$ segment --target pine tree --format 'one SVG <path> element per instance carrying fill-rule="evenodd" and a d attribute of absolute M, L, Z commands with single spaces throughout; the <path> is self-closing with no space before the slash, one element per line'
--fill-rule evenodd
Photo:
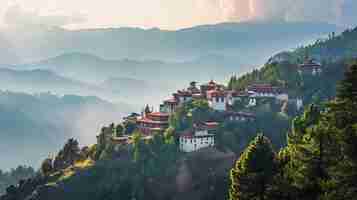
<path fill-rule="evenodd" d="M 269 139 L 262 135 L 258 135 L 250 144 L 242 154 L 239 159 L 236 163 L 230 174 L 231 185 L 229 193 L 230 200 L 254 200 L 252 199 L 262 200 L 267 199 L 270 187 L 274 174 L 276 167 L 276 156 Z"/>
<path fill-rule="evenodd" d="M 346 72 L 345 75 L 345 79 L 342 81 L 341 82 L 338 87 L 338 92 L 337 96 L 339 100 L 349 100 L 354 102 L 355 104 L 357 101 L 357 62 L 353 64 L 352 64 Z"/>
<path fill-rule="evenodd" d="M 328 167 L 330 163 L 332 149 L 334 142 L 331 138 L 331 132 L 327 122 L 321 119 L 321 112 L 314 106 L 310 106 L 310 108 L 305 112 L 303 116 L 299 117 L 294 120 L 292 133 L 289 134 L 288 139 L 288 145 L 286 149 L 289 155 L 289 163 L 285 169 L 291 179 L 290 184 L 297 187 L 298 191 L 297 199 L 318 199 L 320 195 L 324 192 L 323 185 L 328 180 Z"/>
<path fill-rule="evenodd" d="M 41 167 L 41 173 L 46 176 L 47 176 L 51 173 L 53 172 L 53 168 L 52 161 L 54 161 L 50 158 L 47 158 L 42 162 Z"/>
<path fill-rule="evenodd" d="M 332 173 L 336 181 L 336 188 L 338 196 L 343 196 L 342 199 L 353 199 L 357 194 L 357 123 L 357 64 L 355 63 L 346 71 L 344 80 L 340 84 L 338 88 L 336 100 L 329 104 L 329 108 L 328 117 L 331 123 L 336 128 L 336 140 L 340 142 L 341 156 L 335 171 Z"/>

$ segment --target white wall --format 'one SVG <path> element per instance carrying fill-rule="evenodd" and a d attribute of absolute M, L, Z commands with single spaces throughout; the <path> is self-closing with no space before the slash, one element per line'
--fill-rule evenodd
<path fill-rule="evenodd" d="M 191 152 L 196 151 L 203 148 L 213 146 L 215 145 L 214 136 L 209 136 L 205 137 L 194 137 L 190 138 L 180 137 L 180 150 L 184 152 Z"/>
<path fill-rule="evenodd" d="M 219 97 L 219 101 L 216 101 L 216 98 L 212 98 L 212 99 L 208 101 L 210 107 L 215 110 L 220 111 L 225 111 L 226 109 L 227 98 L 223 98 L 223 102 L 221 97 L 220 99 Z"/>
<path fill-rule="evenodd" d="M 188 102 L 192 100 L 192 97 L 184 97 L 180 96 L 179 98 L 179 102 L 180 104 Z"/>

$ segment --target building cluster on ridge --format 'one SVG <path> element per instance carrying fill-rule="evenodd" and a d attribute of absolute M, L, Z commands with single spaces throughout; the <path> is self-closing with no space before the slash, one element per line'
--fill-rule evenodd
<path fill-rule="evenodd" d="M 255 115 L 252 113 L 233 111 L 232 107 L 236 101 L 242 101 L 245 97 L 250 99 L 248 106 L 255 106 L 257 98 L 271 98 L 280 101 L 288 101 L 288 96 L 281 88 L 272 86 L 268 84 L 255 84 L 248 87 L 243 91 L 228 90 L 226 87 L 211 80 L 209 83 L 198 86 L 196 82 L 191 82 L 188 88 L 173 93 L 172 97 L 166 100 L 161 104 L 158 112 L 154 112 L 154 109 L 147 105 L 141 114 L 133 114 L 125 118 L 124 120 L 129 120 L 135 123 L 138 129 L 144 136 L 144 138 L 149 138 L 155 133 L 163 133 L 169 126 L 169 117 L 177 111 L 177 109 L 185 104 L 194 100 L 206 100 L 210 108 L 215 111 L 221 113 L 225 120 L 237 122 L 247 122 L 255 120 Z M 190 152 L 198 150 L 202 148 L 214 146 L 215 144 L 215 134 L 219 126 L 219 122 L 209 121 L 204 121 L 197 124 L 194 124 L 192 129 L 188 130 L 180 134 L 179 143 L 180 150 L 184 152 Z M 131 138 L 127 136 L 125 137 L 114 137 L 111 139 L 113 143 L 118 144 L 124 143 Z"/>
<path fill-rule="evenodd" d="M 169 126 L 169 117 L 176 112 L 178 108 L 194 100 L 206 100 L 210 108 L 215 111 L 223 114 L 224 120 L 238 122 L 245 122 L 254 121 L 256 117 L 253 113 L 241 112 L 233 111 L 232 106 L 238 101 L 248 100 L 247 107 L 252 107 L 257 105 L 257 99 L 272 99 L 281 102 L 288 102 L 289 98 L 288 94 L 283 88 L 273 86 L 270 84 L 253 84 L 248 86 L 245 90 L 239 91 L 227 89 L 224 85 L 219 84 L 212 80 L 210 82 L 198 86 L 196 82 L 191 82 L 188 88 L 176 92 L 172 94 L 171 98 L 164 100 L 161 105 L 158 112 L 154 112 L 154 109 L 147 105 L 141 114 L 134 113 L 123 119 L 136 124 L 136 128 L 144 135 L 143 139 L 150 139 L 154 133 L 163 133 Z M 219 122 L 209 121 L 203 121 L 198 124 L 194 124 L 192 129 L 179 134 L 179 147 L 181 151 L 186 152 L 196 151 L 202 148 L 215 146 L 215 134 L 219 126 Z M 322 66 L 310 59 L 299 65 L 297 69 L 300 75 L 309 74 L 315 76 L 322 73 Z M 112 137 L 110 142 L 117 144 L 130 143 L 130 136 Z M 296 107 L 299 109 L 303 106 L 302 98 L 296 98 Z"/>

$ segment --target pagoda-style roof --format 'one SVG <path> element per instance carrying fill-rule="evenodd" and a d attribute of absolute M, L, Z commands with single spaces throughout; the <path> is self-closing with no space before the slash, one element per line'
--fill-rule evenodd
<path fill-rule="evenodd" d="M 227 95 L 227 93 L 223 90 L 211 90 L 207 91 L 207 96 L 211 97 L 209 98 L 218 97 L 226 97 Z"/>
<path fill-rule="evenodd" d="M 169 117 L 170 114 L 169 113 L 159 112 L 151 112 L 153 113 L 149 113 L 148 116 L 157 117 Z"/>
<path fill-rule="evenodd" d="M 310 60 L 306 60 L 304 63 L 299 65 L 299 67 L 303 69 L 316 68 L 321 68 L 322 66 L 321 64 L 317 62 L 313 59 L 308 59 Z"/>
<path fill-rule="evenodd" d="M 174 96 L 181 97 L 192 97 L 192 93 L 190 91 L 184 90 L 178 90 L 177 92 L 173 94 Z"/>
<path fill-rule="evenodd" d="M 165 100 L 164 103 L 167 104 L 178 104 L 178 103 L 177 99 L 173 98 L 172 98 Z"/>
<path fill-rule="evenodd" d="M 136 121 L 139 123 L 154 124 L 168 124 L 168 121 L 157 121 L 147 118 L 142 118 Z"/>
<path fill-rule="evenodd" d="M 213 130 L 218 128 L 219 124 L 218 122 L 208 121 L 206 122 L 202 122 L 198 124 L 195 124 L 194 127 L 195 129 L 202 130 Z"/>

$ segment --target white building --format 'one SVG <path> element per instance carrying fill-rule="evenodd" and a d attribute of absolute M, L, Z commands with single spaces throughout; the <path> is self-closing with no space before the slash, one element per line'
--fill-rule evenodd
<path fill-rule="evenodd" d="M 198 127 L 194 127 L 194 131 L 189 131 L 185 133 L 181 134 L 180 138 L 179 139 L 179 145 L 180 151 L 185 152 L 193 152 L 203 148 L 212 147 L 215 145 L 215 134 L 213 133 L 216 128 L 217 128 L 218 124 L 219 123 L 213 122 L 206 122 Z"/>
<path fill-rule="evenodd" d="M 255 85 L 248 86 L 246 90 L 246 91 L 249 95 L 250 98 L 262 98 L 260 97 L 267 98 L 274 98 L 281 101 L 287 101 L 288 99 L 289 98 L 287 93 L 282 92 L 282 89 L 278 87 L 273 87 L 272 85 L 268 84 L 253 84 Z"/>
<path fill-rule="evenodd" d="M 209 90 L 211 91 L 207 91 L 207 98 L 209 106 L 213 109 L 219 111 L 224 111 L 226 110 L 226 106 L 228 102 L 228 100 L 226 92 L 222 90 Z"/>
<path fill-rule="evenodd" d="M 192 101 L 192 93 L 190 91 L 182 90 L 178 90 L 176 94 L 175 92 L 173 95 L 175 100 L 176 99 L 179 105 L 181 105 L 190 101 Z"/>

